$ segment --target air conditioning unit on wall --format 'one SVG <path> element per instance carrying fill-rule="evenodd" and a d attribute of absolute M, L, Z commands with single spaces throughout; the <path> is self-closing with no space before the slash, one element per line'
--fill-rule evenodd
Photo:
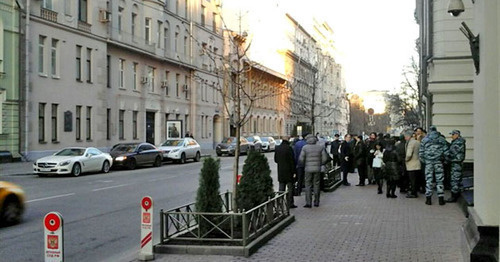
<path fill-rule="evenodd" d="M 111 13 L 108 11 L 104 9 L 100 9 L 99 12 L 99 21 L 105 23 L 110 21 L 111 19 Z"/>

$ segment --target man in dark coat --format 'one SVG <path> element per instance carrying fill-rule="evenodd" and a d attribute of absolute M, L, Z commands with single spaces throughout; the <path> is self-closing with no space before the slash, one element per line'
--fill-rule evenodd
<path fill-rule="evenodd" d="M 355 143 L 353 152 L 354 160 L 355 167 L 358 169 L 359 181 L 359 183 L 355 186 L 365 186 L 365 181 L 367 176 L 366 171 L 366 147 L 362 139 L 362 135 L 356 135 L 354 136 L 355 140 Z"/>
<path fill-rule="evenodd" d="M 372 165 L 374 156 L 374 153 L 376 150 L 375 146 L 377 142 L 377 133 L 373 132 L 369 134 L 369 139 L 366 140 L 366 147 L 367 155 L 366 159 L 367 163 L 367 172 L 368 184 L 374 184 L 375 182 L 374 174 Z"/>
<path fill-rule="evenodd" d="M 333 158 L 332 165 L 335 168 L 338 164 L 340 167 L 340 158 L 339 149 L 341 141 L 339 139 L 339 134 L 335 134 L 334 136 L 334 140 L 331 142 L 330 147 L 330 153 L 331 153 Z"/>
<path fill-rule="evenodd" d="M 350 134 L 346 134 L 340 146 L 341 168 L 341 170 L 343 174 L 343 185 L 346 186 L 350 186 L 350 183 L 348 183 L 347 177 L 352 164 L 354 160 L 353 157 L 351 145 L 351 136 Z"/>
<path fill-rule="evenodd" d="M 278 173 L 279 191 L 283 191 L 288 190 L 287 196 L 288 202 L 290 208 L 294 208 L 298 207 L 294 205 L 293 190 L 294 175 L 296 172 L 296 167 L 294 157 L 294 153 L 287 138 L 283 138 L 282 143 L 275 149 L 274 160 L 277 163 Z"/>

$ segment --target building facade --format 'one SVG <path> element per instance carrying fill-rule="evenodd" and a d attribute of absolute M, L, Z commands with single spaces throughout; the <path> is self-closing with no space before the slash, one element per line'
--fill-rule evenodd
<path fill-rule="evenodd" d="M 20 66 L 21 66 L 20 45 L 22 39 L 21 35 L 20 18 L 20 9 L 18 3 L 13 0 L 0 0 L 0 151 L 7 151 L 15 158 L 21 158 L 20 143 L 20 127 L 21 94 L 20 92 L 22 83 L 20 80 L 21 75 Z"/>
<path fill-rule="evenodd" d="M 187 132 L 191 132 L 203 148 L 212 148 L 220 134 L 215 134 L 215 126 L 220 113 L 221 103 L 214 91 L 209 98 L 207 87 L 219 80 L 214 68 L 208 66 L 203 55 L 206 50 L 216 53 L 222 53 L 222 36 L 221 23 L 217 11 L 218 3 L 199 0 L 173 1 L 51 1 L 34 1 L 30 7 L 29 40 L 30 69 L 27 119 L 30 124 L 26 136 L 25 150 L 28 160 L 53 152 L 63 146 L 96 146 L 100 148 L 108 148 L 120 142 L 145 141 L 158 145 L 170 136 L 167 126 L 177 124 L 182 137 Z"/>

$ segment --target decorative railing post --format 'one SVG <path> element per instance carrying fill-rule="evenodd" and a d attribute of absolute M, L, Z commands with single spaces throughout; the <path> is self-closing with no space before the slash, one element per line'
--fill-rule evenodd
<path fill-rule="evenodd" d="M 273 207 L 274 201 L 271 201 L 271 197 L 269 197 L 266 206 L 266 212 L 267 224 L 269 224 L 273 221 L 274 217 L 273 212 Z M 278 200 L 277 198 L 276 200 Z"/>
<path fill-rule="evenodd" d="M 242 215 L 242 238 L 243 246 L 246 246 L 248 238 L 248 226 L 247 215 L 245 211 L 246 210 L 243 210 Z"/>
<path fill-rule="evenodd" d="M 164 218 L 165 215 L 162 208 L 160 211 L 160 243 L 162 243 L 163 244 L 165 239 L 164 232 L 165 232 L 164 229 L 165 229 Z"/>

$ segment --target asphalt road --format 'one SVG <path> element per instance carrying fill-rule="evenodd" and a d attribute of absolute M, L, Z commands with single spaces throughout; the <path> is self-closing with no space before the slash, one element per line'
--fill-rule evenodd
<path fill-rule="evenodd" d="M 159 210 L 172 208 L 195 201 L 198 179 L 202 163 L 189 162 L 185 164 L 165 164 L 159 168 L 149 167 L 132 170 L 113 170 L 107 174 L 89 174 L 78 177 L 50 177 L 40 178 L 34 175 L 3 176 L 2 180 L 16 183 L 23 187 L 27 195 L 26 210 L 22 224 L 0 229 L 0 261 L 43 261 L 43 218 L 49 211 L 58 211 L 64 218 L 64 244 L 66 261 L 129 261 L 137 258 L 140 240 L 140 201 L 142 197 L 148 195 L 152 197 L 154 202 L 154 244 L 159 243 Z M 221 192 L 231 190 L 233 157 L 222 157 L 220 175 Z M 273 153 L 267 153 L 274 181 L 274 185 L 277 190 L 276 165 L 273 161 Z M 240 159 L 243 164 L 245 156 Z"/>

